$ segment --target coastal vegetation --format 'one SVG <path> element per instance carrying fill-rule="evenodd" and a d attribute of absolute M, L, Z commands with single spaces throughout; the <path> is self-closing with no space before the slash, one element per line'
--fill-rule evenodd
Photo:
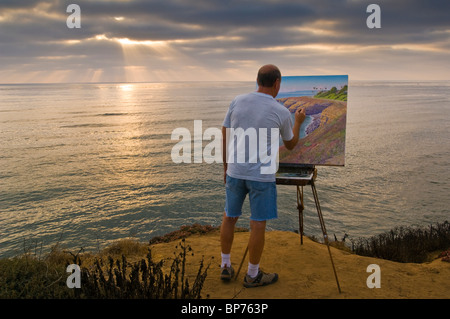
<path fill-rule="evenodd" d="M 343 101 L 347 101 L 347 99 L 348 85 L 344 85 L 339 91 L 336 87 L 333 87 L 329 90 L 324 90 L 317 93 L 314 97 L 316 98 L 329 99 Z"/>
<path fill-rule="evenodd" d="M 129 239 L 118 241 L 97 254 L 85 253 L 81 250 L 75 254 L 64 250 L 57 244 L 48 255 L 42 258 L 29 251 L 20 256 L 0 260 L 0 298 L 27 299 L 173 299 L 202 299 L 201 291 L 210 265 L 206 265 L 203 258 L 198 267 L 197 276 L 190 282 L 186 272 L 187 258 L 194 253 L 192 248 L 182 238 L 174 248 L 173 258 L 157 260 L 153 258 L 151 246 Z M 73 264 L 80 266 L 82 283 L 80 288 L 68 288 L 67 281 L 69 274 L 66 270 L 67 266 Z M 145 258 L 141 257 L 147 251 Z"/>
<path fill-rule="evenodd" d="M 385 259 L 400 262 L 405 262 L 420 263 L 428 261 L 434 257 L 433 255 L 441 253 L 446 250 L 450 249 L 450 223 L 446 221 L 427 227 L 397 227 L 387 232 L 368 238 L 360 238 L 353 242 L 352 249 L 355 254 Z"/>

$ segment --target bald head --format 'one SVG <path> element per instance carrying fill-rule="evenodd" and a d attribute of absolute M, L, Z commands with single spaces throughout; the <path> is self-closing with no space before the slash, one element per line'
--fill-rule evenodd
<path fill-rule="evenodd" d="M 279 69 L 274 65 L 270 64 L 262 66 L 259 70 L 257 78 L 257 82 L 260 87 L 273 87 L 277 79 L 281 79 L 281 73 Z"/>

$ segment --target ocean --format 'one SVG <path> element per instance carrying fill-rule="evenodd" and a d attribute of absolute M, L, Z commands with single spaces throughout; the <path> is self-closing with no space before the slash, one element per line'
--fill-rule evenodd
<path fill-rule="evenodd" d="M 29 251 L 45 254 L 56 244 L 75 252 L 82 248 L 86 251 L 98 251 L 116 240 L 131 237 L 143 242 L 193 223 L 220 226 L 224 204 L 223 168 L 221 163 L 173 163 L 171 156 L 172 147 L 180 141 L 171 139 L 172 131 L 183 127 L 194 133 L 194 120 L 201 120 L 203 132 L 209 128 L 220 128 L 230 102 L 234 96 L 255 90 L 254 82 L 176 82 L 170 83 L 27 84 L 0 85 L 0 257 L 10 257 Z M 345 167 L 318 166 L 316 185 L 328 234 L 341 239 L 346 233 L 350 239 L 373 236 L 398 226 L 426 226 L 450 219 L 450 82 L 385 82 L 349 81 Z M 296 231 L 298 217 L 295 186 L 278 186 L 279 219 L 268 222 L 268 230 Z M 311 190 L 305 186 L 304 234 L 321 238 L 322 234 Z M 237 226 L 248 227 L 249 204 L 246 200 L 244 214 Z"/>

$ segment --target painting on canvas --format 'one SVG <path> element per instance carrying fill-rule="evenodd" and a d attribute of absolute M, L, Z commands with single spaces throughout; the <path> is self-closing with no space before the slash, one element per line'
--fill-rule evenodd
<path fill-rule="evenodd" d="M 281 142 L 279 152 L 279 164 L 325 165 L 340 166 L 345 166 L 345 147 L 348 79 L 348 75 L 331 75 L 327 76 L 282 76 L 281 87 L 276 100 L 290 110 L 294 123 L 294 113 L 299 108 L 305 108 L 306 118 L 300 129 L 300 138 L 296 147 L 289 152 Z"/>

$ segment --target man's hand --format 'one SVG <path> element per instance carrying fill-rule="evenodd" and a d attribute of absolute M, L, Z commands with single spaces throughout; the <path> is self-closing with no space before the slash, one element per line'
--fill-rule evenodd
<path fill-rule="evenodd" d="M 223 159 L 224 177 L 224 184 L 226 184 L 226 180 L 227 164 L 227 142 L 226 138 L 227 134 L 227 129 L 226 127 L 222 127 L 222 153 Z"/>
<path fill-rule="evenodd" d="M 285 146 L 288 150 L 292 150 L 297 144 L 299 139 L 299 132 L 301 125 L 305 119 L 306 117 L 306 113 L 305 108 L 301 108 L 303 109 L 297 109 L 295 113 L 295 121 L 293 129 L 293 133 L 294 137 L 289 141 L 283 141 Z"/>
<path fill-rule="evenodd" d="M 224 183 L 226 186 L 226 181 L 227 169 L 227 165 L 225 162 L 224 167 Z"/>
<path fill-rule="evenodd" d="M 306 117 L 306 113 L 305 108 L 300 108 L 302 109 L 297 109 L 297 111 L 295 113 L 295 122 L 299 122 L 297 123 L 302 124 Z"/>

